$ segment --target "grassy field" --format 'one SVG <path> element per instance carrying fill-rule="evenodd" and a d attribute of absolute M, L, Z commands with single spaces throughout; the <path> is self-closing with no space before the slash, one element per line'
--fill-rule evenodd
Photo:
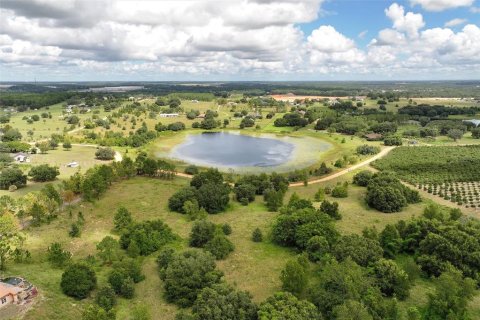
<path fill-rule="evenodd" d="M 176 191 L 188 183 L 187 179 L 179 178 L 169 181 L 138 177 L 117 183 L 99 200 L 93 203 L 78 203 L 71 208 L 73 216 L 68 215 L 68 209 L 50 224 L 25 230 L 27 237 L 26 247 L 32 252 L 34 264 L 9 264 L 7 273 L 1 273 L 0 277 L 14 275 L 25 277 L 39 288 L 40 295 L 23 319 L 30 320 L 60 320 L 80 319 L 82 309 L 92 298 L 80 301 L 69 298 L 62 293 L 59 286 L 62 270 L 52 268 L 46 260 L 46 248 L 53 242 L 59 242 L 72 253 L 75 260 L 84 260 L 87 256 L 96 254 L 96 244 L 107 235 L 118 236 L 112 232 L 114 214 L 118 207 L 125 206 L 133 215 L 135 221 L 162 219 L 182 238 L 173 245 L 179 249 L 188 248 L 187 239 L 193 223 L 180 214 L 171 212 L 167 209 L 167 200 Z M 255 301 L 259 302 L 281 289 L 279 275 L 286 262 L 297 254 L 292 250 L 274 245 L 268 239 L 270 227 L 277 213 L 267 212 L 262 200 L 259 196 L 256 201 L 245 207 L 232 200 L 227 212 L 208 216 L 209 220 L 219 224 L 229 223 L 234 231 L 229 237 L 235 246 L 235 251 L 226 259 L 217 263 L 219 269 L 223 271 L 227 282 L 251 293 Z M 385 214 L 369 208 L 364 201 L 366 188 L 349 185 L 349 198 L 337 199 L 327 196 L 327 200 L 338 201 L 343 219 L 335 223 L 342 234 L 361 233 L 364 228 L 374 226 L 379 230 L 399 220 L 421 215 L 425 207 L 434 201 L 427 196 L 422 203 L 410 205 L 401 213 Z M 273 120 L 283 114 L 277 114 L 274 119 L 264 119 L 257 121 L 261 129 L 247 128 L 242 133 L 253 135 L 267 133 L 294 138 L 304 138 L 308 145 L 320 140 L 332 144 L 330 149 L 317 155 L 315 166 L 324 161 L 330 166 L 344 156 L 353 156 L 357 147 L 367 142 L 362 138 L 316 131 L 311 126 L 295 131 L 291 128 L 278 128 L 273 126 Z M 133 300 L 118 299 L 117 320 L 129 320 L 133 308 L 138 305 L 146 306 L 154 319 L 173 320 L 178 308 L 162 299 L 163 290 L 155 262 L 156 254 L 143 258 L 143 271 L 147 279 L 136 285 L 136 294 Z M 31 164 L 24 167 L 27 172 L 29 166 L 43 163 L 58 166 L 61 174 L 56 184 L 78 170 L 64 167 L 67 162 L 79 161 L 81 172 L 101 162 L 94 159 L 95 147 L 74 146 L 70 152 L 59 148 L 44 155 L 33 155 Z M 68 126 L 58 117 L 61 113 L 61 104 L 50 107 L 53 117 L 44 123 L 40 120 L 31 126 L 21 119 L 26 113 L 14 114 L 11 125 L 18 126 L 26 138 L 26 132 L 34 127 L 34 135 L 26 140 L 43 139 L 55 132 L 62 132 Z M 202 132 L 190 129 L 179 133 L 163 132 L 159 138 L 138 150 L 127 148 L 115 148 L 133 157 L 140 150 L 163 156 L 184 139 L 187 134 Z M 237 130 L 240 121 L 231 118 L 230 107 L 217 105 L 213 102 L 201 102 L 181 101 L 185 110 L 198 109 L 203 112 L 209 109 L 218 110 L 220 119 L 231 119 L 230 124 L 225 130 Z M 403 313 L 411 306 L 427 303 L 427 293 L 433 290 L 431 282 L 420 278 L 412 289 L 410 297 L 399 304 Z M 354 171 L 325 183 L 292 188 L 287 192 L 286 200 L 295 192 L 302 197 L 313 199 L 314 194 L 320 187 L 333 186 L 338 182 L 351 181 Z M 150 129 L 159 121 L 165 124 L 177 121 L 185 122 L 188 129 L 195 120 L 188 120 L 184 117 L 148 119 L 143 115 L 137 122 L 137 129 L 142 121 L 146 122 Z M 86 222 L 80 238 L 69 238 L 68 232 L 79 211 L 85 216 Z M 0 195 L 6 194 L 17 197 L 31 191 L 40 190 L 43 184 L 29 182 L 28 186 L 13 193 L 0 190 Z M 480 318 L 480 296 L 470 303 L 471 319 Z M 110 268 L 97 265 L 96 270 L 100 286 L 104 285 Z M 261 243 L 251 242 L 251 233 L 257 227 L 262 230 L 267 240 Z M 129 121 L 122 121 L 111 130 L 121 130 L 122 126 L 127 126 L 127 132 L 131 130 Z M 440 137 L 431 144 L 454 144 L 450 139 Z M 480 142 L 467 136 L 457 143 Z M 376 102 L 367 100 L 367 107 L 377 107 Z M 386 110 L 396 110 L 395 103 L 389 103 Z M 451 102 L 462 106 L 465 101 L 453 100 Z M 248 106 L 239 104 L 235 110 L 239 111 Z M 398 106 L 406 105 L 408 101 L 402 98 Z M 178 170 L 182 171 L 185 164 L 178 162 Z M 42 110 L 28 112 L 34 114 L 41 114 Z M 154 103 L 152 98 L 141 103 Z M 380 146 L 380 141 L 367 143 Z M 96 132 L 103 132 L 104 128 L 95 128 Z M 83 119 L 92 115 L 78 115 Z M 108 114 L 102 110 L 100 116 Z M 75 136 L 80 137 L 80 133 L 76 131 Z M 424 102 L 433 104 L 439 102 Z"/>
<path fill-rule="evenodd" d="M 62 102 L 48 107 L 48 109 L 44 108 L 37 110 L 30 110 L 23 112 L 13 113 L 10 120 L 9 125 L 20 130 L 24 140 L 28 142 L 42 140 L 50 137 L 52 133 L 62 134 L 70 129 L 71 125 L 66 122 L 63 117 L 64 108 Z M 30 124 L 21 118 L 30 117 L 33 115 L 40 115 L 45 112 L 50 112 L 52 116 L 52 119 L 46 118 L 47 119 L 40 118 L 40 120 Z M 76 114 L 80 119 L 81 124 L 86 119 L 92 117 L 92 112 L 88 113 L 82 114 Z M 101 118 L 105 116 L 105 113 L 102 108 L 96 108 L 99 112 L 98 116 Z M 75 126 L 75 130 L 81 128 L 81 126 Z M 28 134 L 29 131 L 33 132 L 33 136 Z"/>
<path fill-rule="evenodd" d="M 161 218 L 183 239 L 175 245 L 179 249 L 187 247 L 187 238 L 193 223 L 180 214 L 170 212 L 167 207 L 167 199 L 178 189 L 188 183 L 188 179 L 180 178 L 169 181 L 144 178 L 136 178 L 114 184 L 104 197 L 94 203 L 81 203 L 72 208 L 72 218 L 65 211 L 59 218 L 48 225 L 28 229 L 27 247 L 31 250 L 35 264 L 10 264 L 7 272 L 1 276 L 14 274 L 23 276 L 39 287 L 41 294 L 34 307 L 26 314 L 25 319 L 39 320 L 48 319 L 78 319 L 83 306 L 91 301 L 91 298 L 81 301 L 71 299 L 62 294 L 59 285 L 62 270 L 54 269 L 46 262 L 45 253 L 49 244 L 56 241 L 62 243 L 66 249 L 72 252 L 75 260 L 81 260 L 90 255 L 95 255 L 95 245 L 106 235 L 117 236 L 111 232 L 113 226 L 112 221 L 116 208 L 124 206 L 131 211 L 136 221 Z M 250 291 L 258 303 L 280 289 L 279 275 L 286 261 L 295 255 L 294 251 L 274 245 L 268 240 L 261 243 L 253 243 L 250 238 L 252 231 L 258 226 L 267 236 L 273 219 L 278 214 L 267 211 L 259 197 L 255 202 L 246 207 L 232 201 L 227 212 L 208 216 L 209 220 L 219 224 L 228 223 L 232 226 L 233 232 L 229 237 L 235 245 L 235 250 L 227 259 L 218 262 L 218 266 L 225 274 L 225 279 L 239 288 Z M 387 224 L 421 214 L 428 201 L 410 206 L 401 213 L 391 214 L 384 214 L 368 208 L 364 203 L 365 188 L 349 186 L 349 198 L 341 199 L 327 198 L 339 202 L 342 219 L 336 224 L 343 234 L 360 233 L 364 227 L 375 226 L 380 230 Z M 158 277 L 154 254 L 143 260 L 143 271 L 147 279 L 136 285 L 136 296 L 132 301 L 120 299 L 116 319 L 128 320 L 133 305 L 146 305 L 155 319 L 173 319 L 177 309 L 174 305 L 166 303 L 162 297 L 162 283 Z M 431 290 L 430 282 L 421 280 L 413 287 L 411 297 L 400 304 L 402 310 L 426 300 L 426 292 Z M 289 189 L 288 198 L 294 191 L 303 197 L 312 198 L 318 188 L 350 180 L 353 173 L 327 183 Z M 72 239 L 68 235 L 70 224 L 75 220 L 77 211 L 82 211 L 86 219 L 81 237 Z M 111 268 L 96 266 L 100 286 L 106 283 L 106 276 Z M 480 308 L 477 304 L 471 303 L 472 314 L 479 314 Z"/>
<path fill-rule="evenodd" d="M 31 167 L 41 164 L 47 164 L 59 167 L 60 174 L 54 183 L 58 183 L 62 180 L 67 178 L 78 171 L 83 172 L 98 164 L 109 163 L 109 161 L 96 160 L 95 155 L 96 147 L 74 145 L 71 150 L 67 151 L 60 147 L 45 154 L 35 154 L 29 155 L 31 162 L 24 164 L 20 164 L 20 168 L 27 174 Z M 13 197 L 20 197 L 29 192 L 41 190 L 45 183 L 39 183 L 31 181 L 27 181 L 27 186 L 14 192 L 10 192 L 6 190 L 0 190 L 0 195 L 9 195 Z M 67 166 L 65 165 L 73 161 L 77 161 L 80 167 L 74 168 L 65 167 Z"/>

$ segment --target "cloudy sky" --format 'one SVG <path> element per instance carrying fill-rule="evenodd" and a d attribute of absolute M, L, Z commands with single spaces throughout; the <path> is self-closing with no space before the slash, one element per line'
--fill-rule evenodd
<path fill-rule="evenodd" d="M 411 0 L 399 1 L 377 0 L 201 0 L 177 1 L 69 0 L 0 0 L 0 81 L 34 81 L 123 80 L 385 80 L 480 79 L 480 0 Z"/>

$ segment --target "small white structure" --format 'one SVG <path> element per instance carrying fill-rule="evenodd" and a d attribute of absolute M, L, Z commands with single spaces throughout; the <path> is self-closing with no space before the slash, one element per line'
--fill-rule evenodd
<path fill-rule="evenodd" d="M 180 115 L 177 113 L 168 113 L 166 114 L 160 114 L 159 116 L 163 118 L 177 117 Z"/>
<path fill-rule="evenodd" d="M 21 163 L 29 163 L 30 161 L 30 159 L 28 155 L 24 153 L 18 153 L 13 156 L 14 161 Z"/>
<path fill-rule="evenodd" d="M 70 168 L 75 168 L 79 166 L 78 162 L 74 161 L 71 162 L 66 165 L 66 166 Z"/>
<path fill-rule="evenodd" d="M 473 124 L 477 127 L 480 126 L 480 120 L 476 119 L 472 119 L 470 120 L 463 120 L 464 122 L 468 122 Z"/>

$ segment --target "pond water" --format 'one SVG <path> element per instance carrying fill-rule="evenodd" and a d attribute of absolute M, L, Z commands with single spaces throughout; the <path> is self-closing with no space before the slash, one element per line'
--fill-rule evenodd
<path fill-rule="evenodd" d="M 292 157 L 295 147 L 295 144 L 274 138 L 259 137 L 221 132 L 212 132 L 192 135 L 188 135 L 185 141 L 173 149 L 170 156 L 187 162 L 203 166 L 209 166 L 233 168 L 246 167 L 273 167 L 282 165 L 289 161 Z"/>

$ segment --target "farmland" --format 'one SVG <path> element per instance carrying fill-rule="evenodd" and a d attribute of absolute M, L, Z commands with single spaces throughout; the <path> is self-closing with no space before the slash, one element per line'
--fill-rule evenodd
<path fill-rule="evenodd" d="M 470 290 L 471 283 L 479 284 L 475 255 L 480 251 L 478 213 L 480 206 L 480 140 L 475 127 L 462 121 L 476 116 L 475 99 L 404 97 L 395 92 L 357 92 L 352 99 L 338 95 L 328 101 L 311 95 L 311 101 L 277 101 L 268 94 L 253 96 L 235 90 L 219 93 L 171 91 L 161 94 L 144 89 L 126 94 L 74 93 L 67 101 L 22 111 L 8 105 L 2 115 L 3 181 L 17 177 L 18 188 L 5 183 L 0 195 L 1 223 L 10 224 L 22 241 L 14 241 L 0 278 L 14 275 L 23 277 L 35 285 L 40 294 L 12 318 L 39 320 L 101 319 L 102 313 L 119 320 L 172 319 L 211 319 L 202 313 L 214 308 L 225 312 L 218 298 L 207 299 L 207 295 L 241 297 L 246 309 L 259 311 L 280 292 L 286 292 L 325 319 L 339 319 L 337 312 L 350 307 L 347 296 L 371 319 L 406 320 L 412 312 L 426 318 L 432 307 L 431 294 L 437 294 L 444 282 L 452 281 Z M 191 161 L 187 163 L 170 157 L 173 150 L 189 137 L 209 132 L 280 140 L 294 146 L 293 156 L 281 165 L 242 172 L 242 167 L 218 171 Z M 95 275 L 96 282 L 86 294 L 68 291 L 64 279 L 69 272 L 81 272 L 82 267 Z M 394 202 L 408 192 L 416 198 L 384 213 L 367 201 L 373 188 L 386 189 L 385 203 Z M 480 315 L 478 290 L 465 298 L 464 313 L 472 319 Z M 56 174 L 51 178 L 33 176 L 32 169 L 40 167 Z M 29 162 L 11 161 L 19 148 Z M 199 281 L 198 295 L 184 280 L 192 276 L 191 283 Z M 205 284 L 197 270 L 211 267 Z M 185 293 L 180 299 L 173 288 L 186 284 Z M 417 106 L 423 103 L 449 103 L 439 107 Z M 394 285 L 386 280 L 391 276 L 400 282 Z M 79 165 L 75 169 L 65 166 L 73 161 Z M 230 152 L 246 152 L 229 145 Z M 105 305 L 103 298 L 115 301 Z M 357 175 L 366 177 L 360 184 Z M 209 145 L 199 146 L 208 152 Z"/>

